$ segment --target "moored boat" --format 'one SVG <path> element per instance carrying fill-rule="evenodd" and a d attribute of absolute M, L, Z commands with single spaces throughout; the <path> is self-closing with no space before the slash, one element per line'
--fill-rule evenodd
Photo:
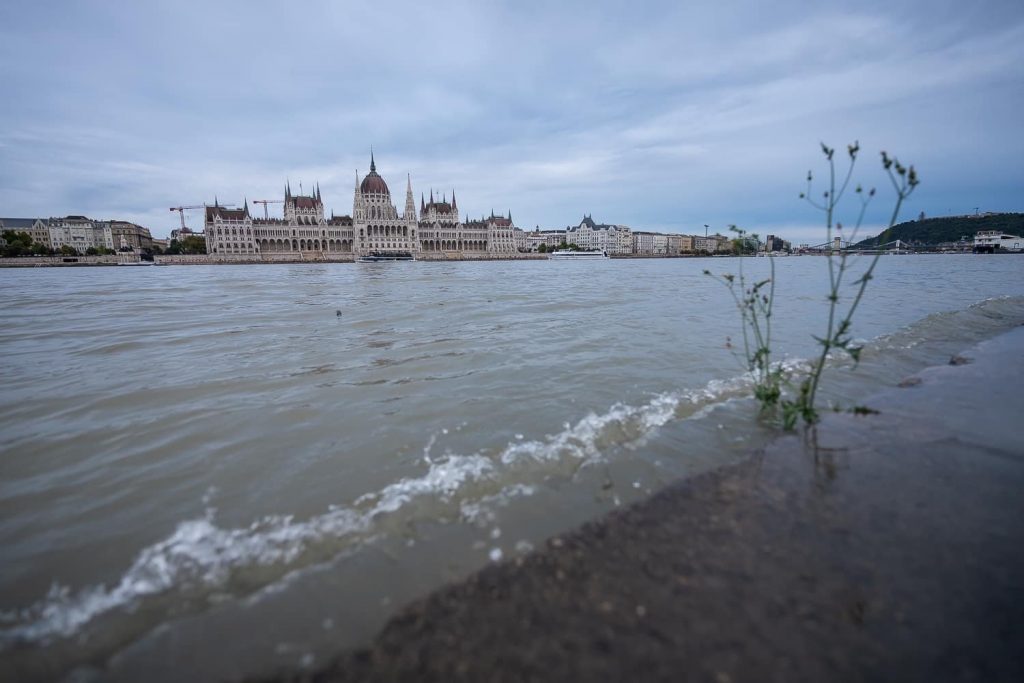
<path fill-rule="evenodd" d="M 363 263 L 385 262 L 398 261 L 414 261 L 416 257 L 410 252 L 387 252 L 373 251 L 368 254 L 359 257 L 357 261 Z"/>
<path fill-rule="evenodd" d="M 976 253 L 1021 252 L 1024 247 L 1024 238 L 1016 235 L 1011 235 L 1001 231 L 991 230 L 983 230 L 977 232 L 975 236 L 973 250 Z"/>
<path fill-rule="evenodd" d="M 549 259 L 556 260 L 580 260 L 609 259 L 607 253 L 601 250 L 558 250 L 549 254 Z"/>

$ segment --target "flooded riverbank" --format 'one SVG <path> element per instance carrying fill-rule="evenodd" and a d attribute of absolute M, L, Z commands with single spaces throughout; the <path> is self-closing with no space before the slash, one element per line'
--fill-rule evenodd
<path fill-rule="evenodd" d="M 522 554 L 580 523 L 650 495 L 672 482 L 735 463 L 775 435 L 757 422 L 741 366 L 725 339 L 740 332 L 727 292 L 700 271 L 735 267 L 737 260 L 677 259 L 666 261 L 455 263 L 9 270 L 0 273 L 9 300 L 0 337 L 4 391 L 0 405 L 3 463 L 0 588 L 0 640 L 4 669 L 28 680 L 96 670 L 110 679 L 151 667 L 150 674 L 210 680 L 326 661 L 346 647 L 366 642 L 401 605 L 493 561 Z M 884 257 L 854 326 L 855 334 L 868 342 L 860 368 L 831 373 L 825 398 L 851 403 L 1016 324 L 1024 312 L 1024 276 L 1017 259 L 966 257 Z M 790 258 L 779 263 L 778 347 L 794 367 L 811 354 L 824 309 L 824 259 Z"/>

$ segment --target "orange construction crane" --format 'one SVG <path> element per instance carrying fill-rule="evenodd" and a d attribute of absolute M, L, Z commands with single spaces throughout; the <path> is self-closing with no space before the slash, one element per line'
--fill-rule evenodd
<path fill-rule="evenodd" d="M 267 205 L 271 203 L 279 204 L 277 203 L 283 204 L 285 200 L 253 200 L 253 204 L 262 204 L 264 207 L 265 216 L 265 220 L 269 220 Z"/>
<path fill-rule="evenodd" d="M 186 227 L 184 219 L 184 211 L 192 209 L 203 209 L 210 205 L 204 205 L 181 206 L 168 208 L 171 211 L 175 211 L 179 212 L 181 223 L 181 228 L 185 229 Z M 225 208 L 229 208 L 234 206 L 232 203 L 227 205 L 217 205 Z"/>

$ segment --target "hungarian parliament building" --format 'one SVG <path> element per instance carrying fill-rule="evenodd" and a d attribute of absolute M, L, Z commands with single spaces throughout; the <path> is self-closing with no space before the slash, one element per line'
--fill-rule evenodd
<path fill-rule="evenodd" d="M 417 211 L 411 183 L 408 177 L 404 209 L 399 213 L 384 178 L 378 173 L 371 153 L 370 172 L 360 180 L 357 172 L 351 216 L 326 216 L 318 183 L 308 194 L 293 194 L 289 184 L 284 188 L 283 219 L 252 217 L 247 200 L 242 208 L 227 208 L 216 203 L 206 208 L 204 229 L 208 254 L 215 259 L 306 260 L 348 260 L 371 254 L 411 254 L 419 258 L 512 258 L 528 249 L 525 232 L 513 224 L 511 212 L 506 216 L 493 215 L 478 220 L 460 219 L 455 193 L 437 198 L 431 190 L 428 202 L 423 195 Z"/>

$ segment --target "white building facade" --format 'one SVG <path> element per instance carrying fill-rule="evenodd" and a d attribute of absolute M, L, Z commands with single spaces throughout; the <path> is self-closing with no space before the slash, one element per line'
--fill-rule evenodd
<path fill-rule="evenodd" d="M 53 249 L 60 250 L 62 246 L 68 246 L 73 248 L 79 253 L 83 253 L 90 247 L 104 247 L 108 249 L 114 249 L 114 243 L 110 223 L 103 221 L 96 221 L 83 216 L 69 216 L 61 218 L 50 218 L 47 222 L 50 244 Z"/>
<path fill-rule="evenodd" d="M 648 232 L 636 231 L 632 233 L 633 246 L 633 253 L 637 255 L 654 255 L 654 233 Z"/>
<path fill-rule="evenodd" d="M 401 215 L 392 201 L 389 189 L 383 178 L 377 172 L 372 152 L 370 170 L 361 183 L 357 180 L 354 194 L 352 218 L 354 241 L 353 251 L 356 257 L 372 253 L 387 254 L 419 254 L 420 242 L 417 236 L 418 224 L 415 205 L 411 187 L 411 179 L 407 179 L 407 191 L 404 211 Z"/>
<path fill-rule="evenodd" d="M 369 173 L 361 179 L 357 172 L 351 216 L 326 216 L 319 186 L 309 196 L 292 194 L 290 184 L 285 186 L 283 219 L 254 219 L 250 214 L 247 201 L 241 209 L 230 209 L 216 204 L 206 207 L 205 235 L 208 254 L 236 258 L 245 256 L 310 260 L 325 259 L 348 260 L 371 254 L 409 254 L 419 258 L 507 258 L 527 250 L 526 234 L 514 225 L 510 211 L 507 217 L 494 215 L 474 221 L 460 221 L 455 193 L 449 202 L 446 194 L 438 200 L 432 190 L 428 204 L 422 196 L 418 215 L 414 201 L 411 180 L 408 176 L 404 210 L 400 212 L 394 204 L 386 181 L 377 171 L 372 152 Z"/>
<path fill-rule="evenodd" d="M 626 225 L 596 224 L 588 214 L 577 226 L 569 226 L 565 233 L 565 241 L 587 250 L 600 250 L 612 255 L 626 255 L 633 252 L 633 243 L 632 230 Z"/>
<path fill-rule="evenodd" d="M 216 203 L 212 206 L 207 206 L 205 210 L 205 224 L 204 228 L 207 254 L 230 255 L 244 255 L 255 256 L 258 252 L 253 227 L 253 221 L 246 204 L 243 209 L 228 209 Z"/>

